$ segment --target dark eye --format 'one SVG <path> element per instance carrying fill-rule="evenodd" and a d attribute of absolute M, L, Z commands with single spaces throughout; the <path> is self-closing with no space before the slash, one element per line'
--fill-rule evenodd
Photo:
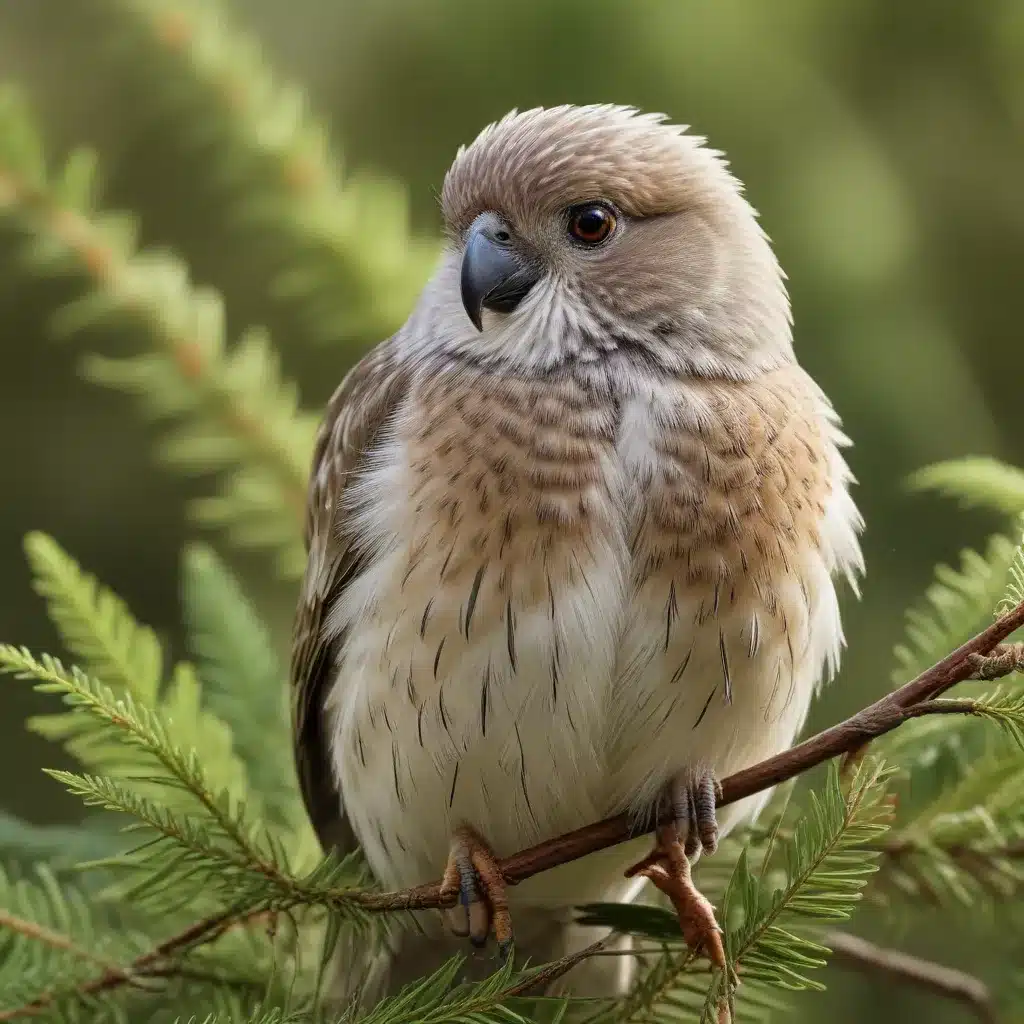
<path fill-rule="evenodd" d="M 600 203 L 589 203 L 570 209 L 569 226 L 570 233 L 575 240 L 591 246 L 599 244 L 607 239 L 616 228 L 616 217 L 610 208 Z"/>

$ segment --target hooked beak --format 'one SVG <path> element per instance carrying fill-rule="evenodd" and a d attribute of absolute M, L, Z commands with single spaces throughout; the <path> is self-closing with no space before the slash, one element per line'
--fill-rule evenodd
<path fill-rule="evenodd" d="M 526 262 L 516 250 L 508 233 L 492 214 L 482 214 L 470 229 L 467 239 L 461 269 L 461 297 L 466 312 L 478 331 L 482 331 L 482 310 L 486 308 L 493 311 L 507 313 L 515 309 L 539 278 L 538 272 Z"/>

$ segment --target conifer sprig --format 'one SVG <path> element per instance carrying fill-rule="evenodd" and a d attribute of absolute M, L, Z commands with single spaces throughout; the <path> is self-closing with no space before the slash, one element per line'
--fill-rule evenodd
<path fill-rule="evenodd" d="M 989 457 L 973 456 L 941 462 L 924 468 L 913 474 L 909 482 L 915 490 L 931 490 L 957 500 L 965 507 L 981 507 L 1010 516 L 1018 516 L 1024 512 L 1024 471 Z"/>
<path fill-rule="evenodd" d="M 234 576 L 210 547 L 193 543 L 184 552 L 182 572 L 182 596 L 189 643 L 201 682 L 204 705 L 231 727 L 233 749 L 244 762 L 252 791 L 257 793 L 269 827 L 283 829 L 293 834 L 306 833 L 311 846 L 316 845 L 302 806 L 290 746 L 286 743 L 268 742 L 268 737 L 287 736 L 289 729 L 288 689 L 285 672 L 271 643 L 268 632 Z"/>
<path fill-rule="evenodd" d="M 217 491 L 193 504 L 197 518 L 223 530 L 235 544 L 272 550 L 283 574 L 296 575 L 302 566 L 301 528 L 306 502 L 305 487 L 316 417 L 299 412 L 297 388 L 281 379 L 279 361 L 265 333 L 250 329 L 229 349 L 226 342 L 223 302 L 214 291 L 192 287 L 184 264 L 170 253 L 137 250 L 135 222 L 127 215 L 106 213 L 96 206 L 95 158 L 84 150 L 76 153 L 54 174 L 48 172 L 41 142 L 19 97 L 10 90 L 0 93 L 0 219 L 9 221 L 24 235 L 24 264 L 43 277 L 69 276 L 80 284 L 81 294 L 53 315 L 54 330 L 65 336 L 93 327 L 128 329 L 139 354 L 126 357 L 87 356 L 82 365 L 88 378 L 136 396 L 144 414 L 171 424 L 160 449 L 165 462 L 182 473 L 218 476 Z"/>
<path fill-rule="evenodd" d="M 216 0 L 90 0 L 90 5 L 102 15 L 116 44 L 115 54 L 140 82 L 139 94 L 165 114 L 164 122 L 207 168 L 246 237 L 273 259 L 274 292 L 289 302 L 312 338 L 377 340 L 390 334 L 405 318 L 438 253 L 438 241 L 410 233 L 405 187 L 379 174 L 342 175 L 341 162 L 323 123 L 313 115 L 307 95 L 293 83 L 282 83 L 268 66 L 259 42 L 239 29 L 224 5 Z"/>
<path fill-rule="evenodd" d="M 103 680 L 114 690 L 133 694 L 144 703 L 156 702 L 163 677 L 163 652 L 154 630 L 136 622 L 124 602 L 79 566 L 54 540 L 45 534 L 34 531 L 25 538 L 24 546 L 32 572 L 34 589 L 46 601 L 49 617 L 56 627 L 67 650 L 87 672 Z"/>
<path fill-rule="evenodd" d="M 752 870 L 747 848 L 741 852 L 721 904 L 729 971 L 708 973 L 707 965 L 680 946 L 679 928 L 674 912 L 656 907 L 605 905 L 587 908 L 582 922 L 610 926 L 667 944 L 662 957 L 641 974 L 626 999 L 595 1017 L 592 1024 L 675 1024 L 681 1019 L 715 1023 L 727 1006 L 735 1019 L 763 1019 L 782 1004 L 780 997 L 769 990 L 795 991 L 824 987 L 809 973 L 825 965 L 828 952 L 813 928 L 848 918 L 876 866 L 880 840 L 887 828 L 890 811 L 881 800 L 890 772 L 877 763 L 861 765 L 845 790 L 833 764 L 825 787 L 811 795 L 811 805 L 792 831 L 765 847 L 760 872 Z"/>

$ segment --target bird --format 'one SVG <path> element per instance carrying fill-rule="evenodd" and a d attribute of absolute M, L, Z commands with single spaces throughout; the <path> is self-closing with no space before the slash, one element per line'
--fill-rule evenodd
<path fill-rule="evenodd" d="M 512 947 L 542 958 L 581 941 L 570 907 L 597 899 L 634 899 L 648 879 L 673 900 L 686 940 L 721 962 L 714 910 L 692 883 L 691 863 L 764 805 L 764 793 L 716 813 L 717 780 L 792 745 L 820 685 L 835 673 L 844 643 L 838 593 L 844 577 L 855 592 L 862 574 L 861 529 L 840 420 L 827 396 L 797 361 L 785 278 L 758 217 L 721 152 L 668 117 L 614 104 L 513 110 L 458 150 L 439 195 L 446 241 L 437 267 L 405 324 L 352 367 L 330 400 L 315 442 L 305 530 L 308 559 L 295 618 L 292 664 L 296 763 L 306 806 L 324 848 L 362 851 L 379 883 L 397 889 L 443 878 L 450 931 L 481 946 L 493 932 L 502 956 Z M 506 887 L 499 858 L 623 811 L 658 826 L 650 854 L 636 862 L 636 843 Z M 416 974 L 393 947 L 388 970 L 393 985 Z M 435 946 L 439 914 L 420 926 Z"/>

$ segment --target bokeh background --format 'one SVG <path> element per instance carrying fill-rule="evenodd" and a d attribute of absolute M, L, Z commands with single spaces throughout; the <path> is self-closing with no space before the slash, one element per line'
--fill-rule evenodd
<path fill-rule="evenodd" d="M 660 111 L 710 137 L 744 181 L 790 278 L 799 357 L 833 398 L 856 445 L 851 457 L 867 522 L 864 601 L 846 603 L 850 650 L 840 680 L 818 704 L 812 726 L 849 712 L 886 689 L 904 608 L 927 584 L 933 564 L 982 539 L 993 523 L 905 487 L 911 470 L 949 456 L 986 453 L 1024 465 L 1021 339 L 1024 304 L 1024 7 L 1021 0 L 894 2 L 890 0 L 721 0 L 703 4 L 673 0 L 236 0 L 230 7 L 239 24 L 258 35 L 281 74 L 302 83 L 330 127 L 348 170 L 394 177 L 407 184 L 410 221 L 419 233 L 437 232 L 436 190 L 456 147 L 511 106 L 612 100 Z M 52 342 L 45 324 L 58 292 L 20 271 L 0 238 L 0 430 L 4 467 L 0 505 L 0 638 L 45 649 L 56 646 L 25 569 L 20 539 L 30 528 L 49 531 L 173 644 L 180 643 L 177 580 L 180 546 L 196 532 L 184 516 L 185 500 L 202 489 L 164 472 L 153 457 L 153 437 L 127 400 L 82 382 L 76 374 L 77 347 Z M 145 242 L 171 246 L 189 261 L 196 282 L 214 284 L 227 296 L 231 336 L 250 322 L 268 325 L 307 406 L 316 409 L 372 338 L 346 337 L 319 346 L 302 342 L 293 307 L 274 298 L 263 266 L 226 230 L 207 170 L 180 141 L 128 62 L 111 60 L 89 11 L 95 0 L 0 0 L 0 78 L 25 84 L 56 158 L 74 144 L 96 145 L 103 157 L 106 204 L 138 214 Z M 61 759 L 21 726 L 34 701 L 21 685 L 0 686 L 0 806 L 44 823 L 78 812 L 38 770 Z M 935 1021 L 963 1019 L 962 1011 L 832 971 L 829 992 L 796 1001 L 804 1020 L 894 1020 L 912 1008 Z M 924 912 L 905 928 L 868 922 L 880 937 L 985 974 L 987 924 Z M 235 560 L 283 640 L 293 595 L 256 556 Z"/>

